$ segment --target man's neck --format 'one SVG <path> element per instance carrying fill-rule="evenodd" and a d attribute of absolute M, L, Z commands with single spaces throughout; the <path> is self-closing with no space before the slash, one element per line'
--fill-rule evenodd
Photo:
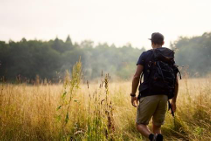
<path fill-rule="evenodd" d="M 163 45 L 154 45 L 152 48 L 154 49 L 159 48 L 163 47 L 161 46 Z"/>

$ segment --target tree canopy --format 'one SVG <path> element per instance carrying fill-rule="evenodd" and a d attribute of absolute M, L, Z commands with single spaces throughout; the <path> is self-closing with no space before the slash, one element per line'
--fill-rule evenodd
<path fill-rule="evenodd" d="M 211 72 L 211 33 L 204 33 L 204 34 L 200 36 L 190 37 L 189 38 L 185 37 L 181 37 L 171 45 L 171 48 L 176 49 L 175 58 L 177 64 L 181 66 L 183 66 L 183 70 L 187 71 L 190 75 L 192 77 L 205 76 Z"/>
<path fill-rule="evenodd" d="M 110 45 L 110 46 L 106 43 L 95 45 L 91 40 L 86 40 L 80 43 L 72 43 L 71 38 L 68 36 L 65 42 L 57 37 L 56 39 L 48 41 L 32 40 L 27 41 L 24 37 L 21 41 L 15 42 L 11 40 L 7 43 L 3 41 L 0 41 L 0 77 L 8 81 L 13 81 L 19 78 L 27 80 L 34 80 L 37 75 L 42 79 L 46 79 L 50 80 L 54 82 L 58 82 L 59 78 L 63 77 L 66 70 L 71 71 L 72 66 L 81 58 L 83 66 L 83 74 L 84 78 L 89 80 L 94 79 L 101 76 L 102 71 L 105 73 L 110 73 L 110 75 L 116 78 L 129 79 L 135 70 L 135 65 L 137 60 L 140 55 L 144 50 L 144 48 L 140 49 L 132 47 L 130 44 L 121 47 L 117 47 L 114 45 Z"/>
<path fill-rule="evenodd" d="M 65 41 L 62 40 L 57 37 L 53 40 L 46 41 L 36 40 L 28 40 L 24 38 L 22 40 L 15 42 L 11 40 L 8 42 L 0 41 L 0 78 L 9 81 L 14 81 L 18 79 L 27 80 L 35 80 L 37 76 L 42 79 L 50 80 L 53 82 L 57 82 L 62 79 L 66 70 L 71 72 L 72 66 L 81 58 L 83 69 L 83 76 L 86 81 L 100 77 L 102 72 L 110 74 L 113 78 L 130 79 L 135 71 L 136 65 L 135 65 L 140 55 L 145 49 L 141 49 L 135 48 L 130 44 L 119 47 L 105 43 L 100 43 L 94 46 L 94 42 L 89 40 L 82 41 L 81 43 L 73 43 L 69 35 Z M 176 50 L 175 57 L 176 63 L 180 66 L 184 66 L 183 69 L 189 72 L 190 76 L 205 76 L 211 72 L 211 33 L 204 33 L 204 35 L 192 37 L 181 37 L 173 43 L 172 43 L 170 47 Z"/>

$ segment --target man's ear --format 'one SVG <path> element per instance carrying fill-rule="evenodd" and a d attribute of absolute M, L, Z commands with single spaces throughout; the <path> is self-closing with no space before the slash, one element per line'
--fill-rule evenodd
<path fill-rule="evenodd" d="M 162 45 L 164 45 L 165 42 L 163 41 Z"/>

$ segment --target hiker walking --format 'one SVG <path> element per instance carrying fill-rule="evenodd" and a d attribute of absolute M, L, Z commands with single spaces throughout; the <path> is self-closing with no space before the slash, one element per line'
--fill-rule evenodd
<path fill-rule="evenodd" d="M 131 102 L 134 107 L 137 107 L 137 111 L 136 124 L 137 129 L 142 135 L 146 137 L 151 141 L 163 141 L 163 136 L 161 133 L 161 127 L 164 123 L 165 115 L 167 108 L 167 103 L 168 101 L 173 116 L 176 109 L 176 102 L 178 91 L 178 81 L 177 74 L 179 71 L 175 64 L 174 59 L 174 52 L 171 50 L 162 46 L 164 43 L 164 36 L 160 33 L 156 32 L 151 34 L 151 39 L 150 37 L 152 49 L 146 51 L 141 54 L 136 65 L 137 65 L 137 69 L 132 81 L 132 91 L 130 95 L 131 97 Z M 152 131 L 149 130 L 148 125 L 151 118 L 152 118 Z M 136 91 L 139 84 L 139 94 L 136 98 Z M 142 83 L 142 75 L 144 79 Z M 168 100 L 171 99 L 171 102 Z"/>

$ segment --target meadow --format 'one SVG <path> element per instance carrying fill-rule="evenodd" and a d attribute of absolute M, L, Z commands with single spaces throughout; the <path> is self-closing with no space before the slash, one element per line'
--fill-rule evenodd
<path fill-rule="evenodd" d="M 58 140 L 83 140 L 88 141 L 111 140 L 119 140 L 131 141 L 145 140 L 137 131 L 135 126 L 136 110 L 131 104 L 130 101 L 131 82 L 110 82 L 110 75 L 102 75 L 98 82 L 93 83 L 86 81 L 81 81 L 80 76 L 81 74 L 76 65 L 72 74 L 67 75 L 64 83 L 59 84 L 39 83 L 31 85 L 25 83 L 17 84 L 0 83 L 0 141 L 6 141 L 11 140 L 16 141 L 25 140 L 23 141 Z M 168 111 L 166 115 L 166 120 L 162 130 L 165 140 L 198 141 L 206 141 L 211 140 L 211 77 L 192 79 L 185 76 L 180 82 L 179 92 L 177 104 L 177 110 L 175 120 Z"/>

